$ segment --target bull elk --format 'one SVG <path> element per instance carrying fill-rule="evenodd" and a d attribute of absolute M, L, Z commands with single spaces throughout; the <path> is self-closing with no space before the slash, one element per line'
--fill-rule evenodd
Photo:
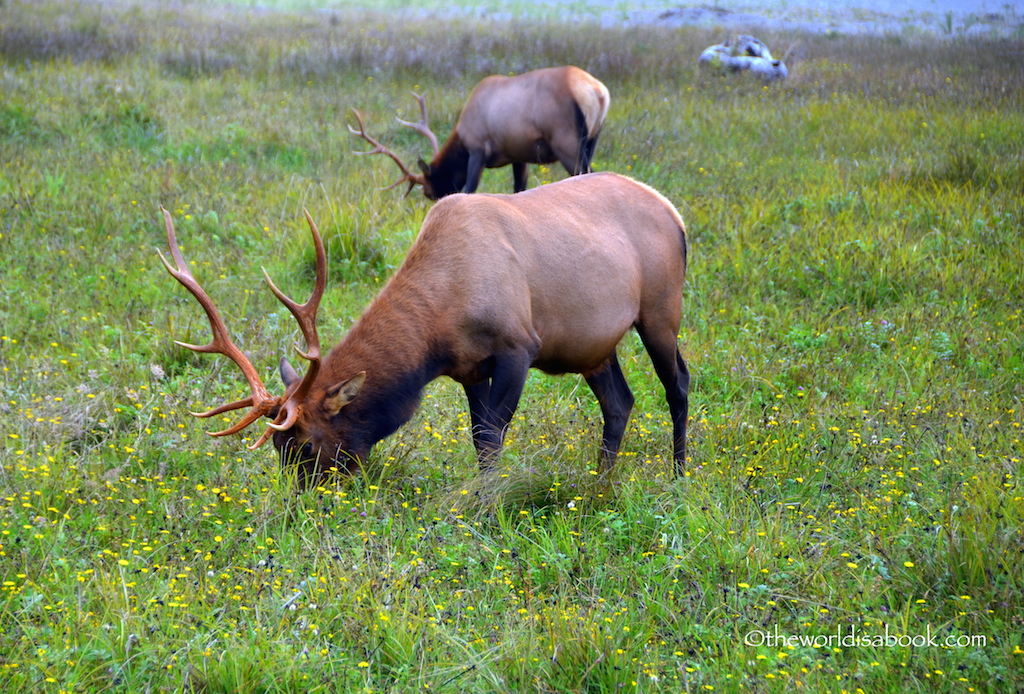
<path fill-rule="evenodd" d="M 686 265 L 686 232 L 679 214 L 663 196 L 646 185 L 610 172 L 570 178 L 517 195 L 458 195 L 443 199 L 429 212 L 404 262 L 339 344 L 322 359 L 315 315 L 325 286 L 326 256 L 318 230 L 307 212 L 318 261 L 313 296 L 301 306 L 283 294 L 264 273 L 272 291 L 296 317 L 307 345 L 308 371 L 301 377 L 285 358 L 279 369 L 286 388 L 284 396 L 270 397 L 252 364 L 233 343 L 211 299 L 194 279 L 180 252 L 169 212 L 162 210 L 174 267 L 160 254 L 169 272 L 194 295 L 207 313 L 215 339 L 206 347 L 177 343 L 196 351 L 221 353 L 236 361 L 250 384 L 251 396 L 195 416 L 208 417 L 237 409 L 252 408 L 239 422 L 213 436 L 236 433 L 264 415 L 272 421 L 252 449 L 272 438 L 284 461 L 297 462 L 302 479 L 317 478 L 329 468 L 349 472 L 365 460 L 372 446 L 411 419 L 427 383 L 445 374 L 462 385 L 468 399 L 474 445 L 481 468 L 490 468 L 499 452 L 531 366 L 552 373 L 581 373 L 597 397 L 604 419 L 599 465 L 608 470 L 615 461 L 634 400 L 616 357 L 616 345 L 631 326 L 636 329 L 665 388 L 673 425 L 675 474 L 682 472 L 686 454 L 689 372 L 676 346 Z"/>
<path fill-rule="evenodd" d="M 398 121 L 428 137 L 435 155 L 429 164 L 419 159 L 420 174 L 412 172 L 394 152 L 367 134 L 360 113 L 353 109 L 360 128 L 348 127 L 352 133 L 370 143 L 375 149 L 358 154 L 386 154 L 399 166 L 403 176 L 387 189 L 408 183 L 406 195 L 418 184 L 428 199 L 435 200 L 456 192 L 472 193 L 476 191 L 484 168 L 497 168 L 512 164 L 515 193 L 527 188 L 527 167 L 529 163 L 545 164 L 559 161 L 570 175 L 589 173 L 594 151 L 610 102 L 609 92 L 603 84 L 584 70 L 570 65 L 536 70 L 516 76 L 491 75 L 480 82 L 469 97 L 447 141 L 439 149 L 437 138 L 428 127 L 424 97 L 414 94 L 419 103 L 421 117 L 418 123 Z"/>

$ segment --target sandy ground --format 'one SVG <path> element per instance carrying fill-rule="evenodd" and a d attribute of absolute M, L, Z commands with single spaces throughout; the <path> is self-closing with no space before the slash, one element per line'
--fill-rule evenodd
<path fill-rule="evenodd" d="M 922 31 L 940 34 L 1009 34 L 1019 29 L 1024 20 L 1024 2 L 1017 0 L 1001 3 L 983 0 L 849 0 L 829 2 L 799 1 L 795 3 L 748 0 L 744 2 L 728 2 L 662 11 L 642 10 L 635 15 L 636 21 L 649 21 L 656 16 L 657 21 L 671 23 L 716 23 L 739 30 L 743 26 L 760 25 L 782 30 L 813 32 L 836 32 L 845 34 L 868 33 L 898 33 L 910 31 Z"/>
<path fill-rule="evenodd" d="M 727 0 L 681 3 L 632 0 L 533 0 L 536 6 L 546 5 L 563 8 L 567 18 L 598 18 L 605 25 L 640 24 L 720 26 L 728 32 L 755 32 L 761 28 L 783 31 L 822 33 L 831 32 L 845 34 L 926 33 L 955 36 L 972 35 L 1020 35 L 1024 30 L 1024 0 L 794 0 Z M 499 11 L 490 15 L 504 14 Z"/>

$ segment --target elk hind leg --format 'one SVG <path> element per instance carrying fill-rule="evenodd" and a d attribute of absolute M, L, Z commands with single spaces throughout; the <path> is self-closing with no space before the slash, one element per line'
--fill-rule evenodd
<path fill-rule="evenodd" d="M 558 160 L 570 176 L 589 173 L 590 167 L 590 161 L 587 155 L 588 133 L 585 120 L 577 107 L 577 120 L 576 127 L 572 129 L 565 128 L 553 135 L 548 142 L 553 158 Z"/>
<path fill-rule="evenodd" d="M 584 374 L 585 379 L 598 399 L 604 419 L 599 469 L 603 472 L 611 469 L 615 462 L 634 402 L 634 397 L 622 372 L 615 352 L 599 367 Z"/>
<path fill-rule="evenodd" d="M 589 130 L 585 116 L 578 104 L 574 103 L 575 129 L 571 144 L 568 138 L 553 147 L 559 159 L 570 175 L 590 173 L 590 159 L 588 153 Z"/>
<path fill-rule="evenodd" d="M 591 173 L 591 165 L 596 147 L 598 135 L 595 136 L 586 140 L 583 144 L 580 155 L 580 173 Z"/>
<path fill-rule="evenodd" d="M 687 442 L 688 396 L 690 384 L 690 374 L 688 368 L 679 351 L 676 342 L 675 331 L 670 329 L 654 330 L 638 325 L 637 330 L 652 360 L 655 370 L 665 389 L 673 425 L 673 446 L 674 472 L 677 477 L 682 476 L 685 467 Z"/>

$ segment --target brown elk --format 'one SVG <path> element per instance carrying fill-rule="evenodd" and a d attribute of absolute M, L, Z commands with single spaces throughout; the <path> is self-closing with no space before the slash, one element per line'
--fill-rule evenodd
<path fill-rule="evenodd" d="M 444 374 L 461 384 L 468 398 L 473 440 L 482 470 L 489 468 L 498 454 L 531 366 L 552 373 L 581 373 L 596 395 L 604 418 L 600 464 L 606 470 L 614 463 L 634 400 L 617 360 L 616 345 L 631 326 L 637 330 L 664 385 L 673 423 L 675 473 L 680 475 L 685 461 L 690 373 L 676 346 L 686 265 L 686 233 L 680 215 L 662 195 L 642 183 L 611 173 L 596 173 L 557 182 L 515 195 L 458 195 L 443 199 L 428 214 L 404 262 L 340 343 L 321 360 L 315 313 L 325 287 L 326 259 L 320 235 L 307 212 L 317 255 L 316 285 L 311 299 L 301 306 L 281 293 L 267 277 L 271 289 L 296 317 L 307 344 L 308 372 L 301 378 L 285 358 L 279 368 L 286 387 L 285 396 L 271 398 L 251 363 L 229 339 L 225 323 L 182 259 L 169 212 L 162 211 L 175 268 L 160 254 L 169 272 L 197 298 L 209 317 L 215 340 L 206 346 L 183 345 L 193 350 L 226 354 L 241 367 L 253 395 L 196 416 L 206 417 L 251 406 L 243 420 L 214 436 L 235 433 L 264 415 L 273 421 L 252 448 L 272 438 L 284 461 L 298 462 L 303 480 L 332 468 L 348 472 L 365 460 L 372 446 L 411 419 L 427 383 Z"/>
<path fill-rule="evenodd" d="M 559 161 L 571 176 L 589 172 L 595 148 L 610 102 L 609 92 L 603 84 L 584 70 L 571 65 L 537 70 L 516 76 L 493 75 L 482 80 L 470 95 L 448 140 L 439 149 L 437 139 L 428 126 L 424 98 L 414 94 L 420 105 L 421 120 L 417 123 L 398 121 L 426 136 L 432 144 L 434 156 L 429 164 L 419 160 L 421 174 L 413 173 L 395 153 L 367 134 L 360 114 L 353 109 L 359 125 L 358 130 L 349 126 L 350 132 L 374 145 L 374 149 L 360 154 L 387 154 L 399 167 L 404 175 L 387 189 L 409 182 L 406 195 L 418 184 L 428 199 L 435 200 L 456 192 L 472 193 L 476 191 L 484 168 L 497 168 L 512 164 L 515 193 L 527 188 L 527 164 L 545 164 Z"/>

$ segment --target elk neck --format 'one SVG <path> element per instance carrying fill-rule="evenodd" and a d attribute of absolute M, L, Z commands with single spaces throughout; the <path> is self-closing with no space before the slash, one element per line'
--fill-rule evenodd
<path fill-rule="evenodd" d="M 375 442 L 391 434 L 411 418 L 420 401 L 424 386 L 444 372 L 447 365 L 442 347 L 433 340 L 432 318 L 440 311 L 438 303 L 430 293 L 422 293 L 407 287 L 400 276 L 396 275 L 342 339 L 326 356 L 317 383 L 323 390 L 362 371 L 366 371 L 366 382 L 357 398 L 342 410 L 344 416 L 356 421 Z"/>
<path fill-rule="evenodd" d="M 464 180 L 469 158 L 469 152 L 459 135 L 457 130 L 453 130 L 450 136 L 435 156 L 430 163 L 431 175 L 433 179 L 455 180 L 460 174 Z M 456 187 L 461 189 L 464 181 Z"/>

